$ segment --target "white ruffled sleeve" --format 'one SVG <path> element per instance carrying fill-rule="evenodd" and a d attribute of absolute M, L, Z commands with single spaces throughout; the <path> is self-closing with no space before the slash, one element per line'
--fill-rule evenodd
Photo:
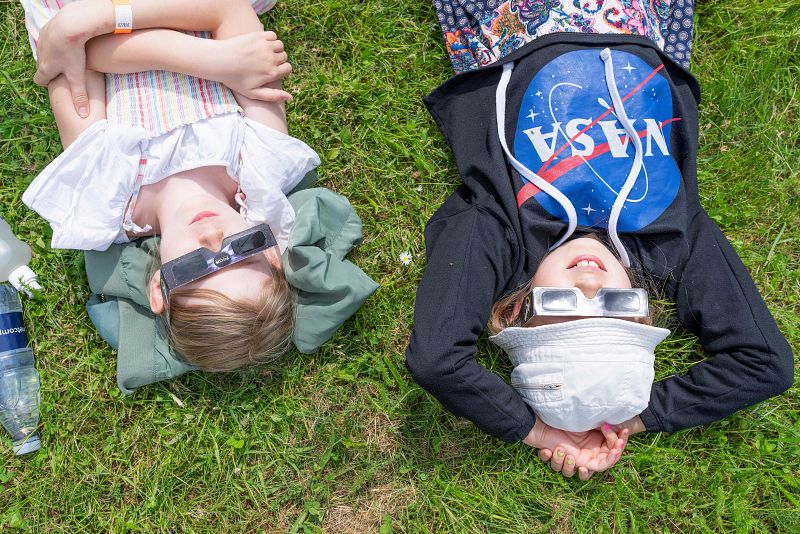
<path fill-rule="evenodd" d="M 22 201 L 49 222 L 53 231 L 51 246 L 55 248 L 90 250 L 105 250 L 115 241 L 121 232 L 122 220 L 127 203 L 134 188 L 140 159 L 148 144 L 146 132 L 142 129 L 114 124 L 102 119 L 89 127 L 59 156 L 38 175 L 23 194 Z"/>
<path fill-rule="evenodd" d="M 303 142 L 245 117 L 243 143 L 238 178 L 240 188 L 246 197 L 244 211 L 246 220 L 253 224 L 264 222 L 269 224 L 282 252 L 287 248 L 289 235 L 294 223 L 295 214 L 286 196 L 302 179 L 305 175 L 319 165 L 320 159 L 316 152 Z"/>

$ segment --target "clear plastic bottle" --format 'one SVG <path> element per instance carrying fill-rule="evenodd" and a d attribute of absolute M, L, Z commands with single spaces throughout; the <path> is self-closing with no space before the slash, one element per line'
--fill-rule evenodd
<path fill-rule="evenodd" d="M 22 320 L 22 306 L 16 290 L 3 283 L 0 287 L 0 423 L 12 437 L 14 454 L 21 455 L 36 451 L 40 448 L 40 441 L 36 430 L 39 420 L 39 376 L 35 366 L 33 353 L 28 344 L 27 334 Z"/>
<path fill-rule="evenodd" d="M 8 281 L 19 291 L 25 292 L 28 296 L 32 296 L 31 290 L 41 290 L 35 273 L 28 267 L 31 257 L 31 249 L 27 244 L 16 238 L 7 222 L 0 218 L 0 282 Z"/>

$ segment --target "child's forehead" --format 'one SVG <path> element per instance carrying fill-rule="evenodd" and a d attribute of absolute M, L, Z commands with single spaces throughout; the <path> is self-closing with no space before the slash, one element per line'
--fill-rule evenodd
<path fill-rule="evenodd" d="M 214 304 L 208 298 L 191 295 L 193 290 L 201 289 L 216 291 L 236 301 L 251 300 L 257 298 L 266 280 L 272 276 L 273 269 L 270 263 L 270 258 L 265 254 L 258 254 L 253 257 L 220 270 L 215 273 L 197 280 L 181 287 L 181 291 L 174 298 L 184 304 Z"/>

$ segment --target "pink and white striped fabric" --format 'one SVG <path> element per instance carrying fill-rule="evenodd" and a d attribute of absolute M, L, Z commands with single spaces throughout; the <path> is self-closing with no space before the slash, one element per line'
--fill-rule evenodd
<path fill-rule="evenodd" d="M 141 127 L 153 138 L 181 126 L 219 115 L 235 112 L 240 110 L 230 90 L 222 84 L 182 74 L 164 71 L 147 71 L 130 74 L 106 74 L 106 96 L 107 118 L 108 122 Z M 36 58 L 36 45 L 41 29 L 63 6 L 75 0 L 21 0 L 26 15 L 25 22 L 34 56 Z M 259 15 L 274 7 L 275 0 L 250 0 L 254 9 Z M 208 32 L 186 32 L 199 37 L 208 37 Z"/>
<path fill-rule="evenodd" d="M 172 72 L 162 71 L 147 71 L 129 74 L 106 74 L 106 109 L 108 122 L 143 127 L 153 138 L 181 126 L 219 115 L 239 111 L 239 107 L 229 89 L 220 83 Z"/>

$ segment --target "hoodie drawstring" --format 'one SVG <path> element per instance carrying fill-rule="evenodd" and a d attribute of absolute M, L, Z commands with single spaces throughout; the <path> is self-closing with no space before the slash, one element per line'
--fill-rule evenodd
<path fill-rule="evenodd" d="M 609 236 L 624 266 L 630 268 L 630 260 L 617 232 L 618 221 L 625 203 L 643 167 L 643 150 L 640 138 L 626 112 L 616 84 L 613 68 L 612 54 L 609 48 L 605 48 L 599 56 L 604 61 L 606 84 L 612 100 L 613 108 L 617 117 L 634 146 L 635 152 L 633 166 L 612 207 L 608 225 Z M 498 135 L 503 150 L 513 167 L 528 181 L 557 201 L 567 214 L 568 226 L 566 233 L 549 249 L 552 250 L 564 243 L 574 232 L 577 225 L 577 215 L 574 205 L 560 190 L 529 169 L 515 158 L 508 149 L 505 133 L 505 116 L 506 92 L 514 67 L 514 62 L 503 64 L 503 72 L 496 91 L 496 112 Z"/>
<path fill-rule="evenodd" d="M 625 203 L 641 171 L 643 164 L 643 149 L 639 136 L 627 115 L 615 81 L 612 56 L 609 48 L 605 48 L 600 55 L 604 63 L 606 82 L 617 117 L 635 148 L 635 155 L 633 165 L 627 179 L 620 190 L 612 207 L 608 225 L 609 235 L 625 267 L 630 267 L 630 259 L 619 237 L 617 230 L 618 221 Z"/>
<path fill-rule="evenodd" d="M 528 181 L 556 200 L 566 212 L 568 219 L 568 226 L 567 231 L 549 250 L 553 250 L 565 242 L 574 232 L 577 225 L 577 214 L 574 206 L 566 196 L 557 188 L 529 169 L 512 155 L 508 148 L 505 136 L 505 121 L 506 91 L 514 66 L 513 61 L 503 65 L 502 75 L 496 91 L 496 112 L 498 136 L 504 152 L 514 168 Z"/>

